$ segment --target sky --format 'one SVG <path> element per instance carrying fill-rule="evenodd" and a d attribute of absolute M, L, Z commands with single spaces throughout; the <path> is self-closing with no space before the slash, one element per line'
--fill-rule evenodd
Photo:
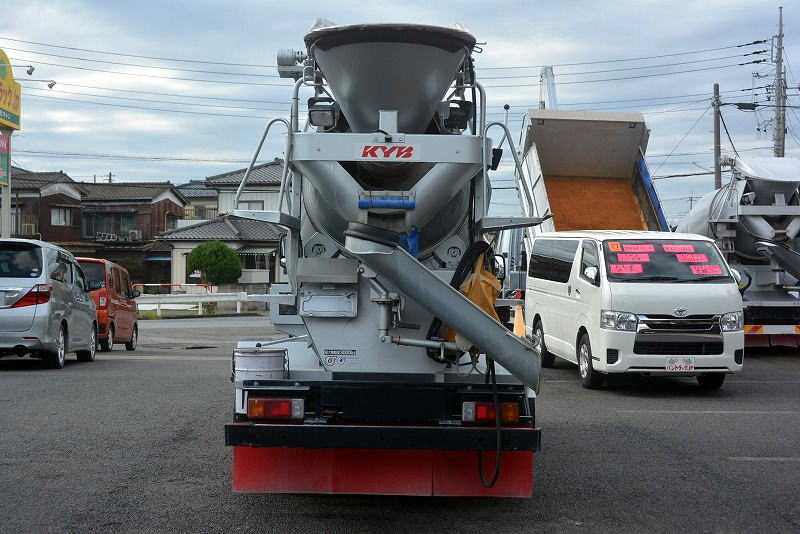
<path fill-rule="evenodd" d="M 274 65 L 278 48 L 304 49 L 302 38 L 317 16 L 342 24 L 378 22 L 409 22 L 449 26 L 460 20 L 484 45 L 475 58 L 478 78 L 486 88 L 490 120 L 503 120 L 503 104 L 510 104 L 509 127 L 517 136 L 526 110 L 539 102 L 539 65 L 553 65 L 559 109 L 643 112 L 651 133 L 646 158 L 669 219 L 674 223 L 687 213 L 691 202 L 713 188 L 713 176 L 667 177 L 676 174 L 704 173 L 713 168 L 711 94 L 714 82 L 720 83 L 723 103 L 768 101 L 773 72 L 770 41 L 777 32 L 778 5 L 784 5 L 784 44 L 789 74 L 789 94 L 797 95 L 800 72 L 800 2 L 723 0 L 683 1 L 609 1 L 382 2 L 283 2 L 247 0 L 232 2 L 193 0 L 118 2 L 82 0 L 3 0 L 3 16 L 0 20 L 0 46 L 12 60 L 16 79 L 23 84 L 22 130 L 12 136 L 12 158 L 16 165 L 35 171 L 62 170 L 78 181 L 90 181 L 112 173 L 114 181 L 171 181 L 178 184 L 244 167 L 252 156 L 265 122 L 273 117 L 288 116 L 291 80 L 278 78 Z M 742 155 L 772 155 L 769 123 L 772 107 L 753 113 L 723 105 L 723 114 L 733 143 Z M 788 108 L 787 156 L 800 157 L 800 108 Z M 495 190 L 491 210 L 496 214 L 515 214 L 520 210 L 514 190 Z M 496 186 L 510 185 L 512 160 L 507 149 L 500 170 L 493 175 Z M 273 135 L 265 144 L 260 160 L 282 156 L 282 135 Z M 731 154 L 731 147 L 723 131 L 723 154 Z M 800 96 L 792 96 L 787 104 L 800 106 Z M 35 65 L 35 72 L 28 77 L 24 65 Z M 768 40 L 766 44 L 738 46 L 758 40 Z M 766 63 L 741 65 L 762 58 Z M 46 81 L 57 81 L 49 90 Z"/>

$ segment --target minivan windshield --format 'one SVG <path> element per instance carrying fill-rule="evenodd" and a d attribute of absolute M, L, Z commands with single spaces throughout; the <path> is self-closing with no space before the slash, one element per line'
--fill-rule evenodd
<path fill-rule="evenodd" d="M 28 246 L 17 243 L 0 243 L 0 278 L 35 278 L 39 277 L 42 271 L 41 260 L 41 249 L 37 246 L 32 245 Z"/>
<path fill-rule="evenodd" d="M 603 242 L 607 279 L 616 282 L 677 282 L 682 283 L 705 282 L 731 282 L 732 278 L 724 261 L 717 249 L 711 242 L 691 240 L 677 240 L 645 239 L 643 240 L 609 240 Z"/>
<path fill-rule="evenodd" d="M 98 262 L 88 262 L 81 261 L 79 263 L 87 281 L 95 281 L 100 283 L 101 287 L 105 287 L 106 283 L 105 272 L 105 264 Z"/>

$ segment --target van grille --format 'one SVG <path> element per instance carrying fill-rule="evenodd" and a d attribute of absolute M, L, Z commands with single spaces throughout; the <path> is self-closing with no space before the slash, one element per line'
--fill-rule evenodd
<path fill-rule="evenodd" d="M 644 341 L 636 341 L 634 344 L 634 354 L 641 354 L 672 355 L 705 355 L 722 354 L 723 350 L 723 342 L 666 342 Z"/>

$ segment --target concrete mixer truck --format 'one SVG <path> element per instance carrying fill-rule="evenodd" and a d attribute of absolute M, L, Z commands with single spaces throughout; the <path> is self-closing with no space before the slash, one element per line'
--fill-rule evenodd
<path fill-rule="evenodd" d="M 789 158 L 755 157 L 738 157 L 725 160 L 731 168 L 731 179 L 728 184 L 702 197 L 683 221 L 677 226 L 676 231 L 705 235 L 714 239 L 730 264 L 741 276 L 745 326 L 744 326 L 746 346 L 800 346 L 800 301 L 798 297 L 800 270 L 800 160 Z"/>
<path fill-rule="evenodd" d="M 491 187 L 487 173 L 498 165 L 500 154 L 488 134 L 493 127 L 514 147 L 503 123 L 487 123 L 485 92 L 475 75 L 472 53 L 477 40 L 465 30 L 409 24 L 376 24 L 339 26 L 320 19 L 305 36 L 305 51 L 283 50 L 278 53 L 279 75 L 295 80 L 290 120 L 270 120 L 260 140 L 254 163 L 272 125 L 286 126 L 286 158 L 276 211 L 235 210 L 234 215 L 277 223 L 286 230 L 280 253 L 290 283 L 272 286 L 268 300 L 273 324 L 290 337 L 272 341 L 252 339 L 239 342 L 233 354 L 234 420 L 225 427 L 226 444 L 233 447 L 233 489 L 239 492 L 345 493 L 471 496 L 531 496 L 533 484 L 533 460 L 541 439 L 534 415 L 540 363 L 536 340 L 516 336 L 497 320 L 499 262 L 494 257 L 492 237 L 503 230 L 541 223 L 538 218 L 489 218 L 487 214 Z M 306 128 L 301 130 L 300 92 L 308 105 Z"/>

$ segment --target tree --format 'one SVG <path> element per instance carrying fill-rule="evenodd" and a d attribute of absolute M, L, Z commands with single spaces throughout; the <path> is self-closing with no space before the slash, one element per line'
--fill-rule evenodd
<path fill-rule="evenodd" d="M 241 265 L 236 252 L 224 243 L 217 240 L 206 242 L 195 248 L 189 255 L 187 259 L 187 268 L 189 272 L 199 269 L 203 281 L 213 285 L 229 283 L 236 283 L 242 274 Z"/>

